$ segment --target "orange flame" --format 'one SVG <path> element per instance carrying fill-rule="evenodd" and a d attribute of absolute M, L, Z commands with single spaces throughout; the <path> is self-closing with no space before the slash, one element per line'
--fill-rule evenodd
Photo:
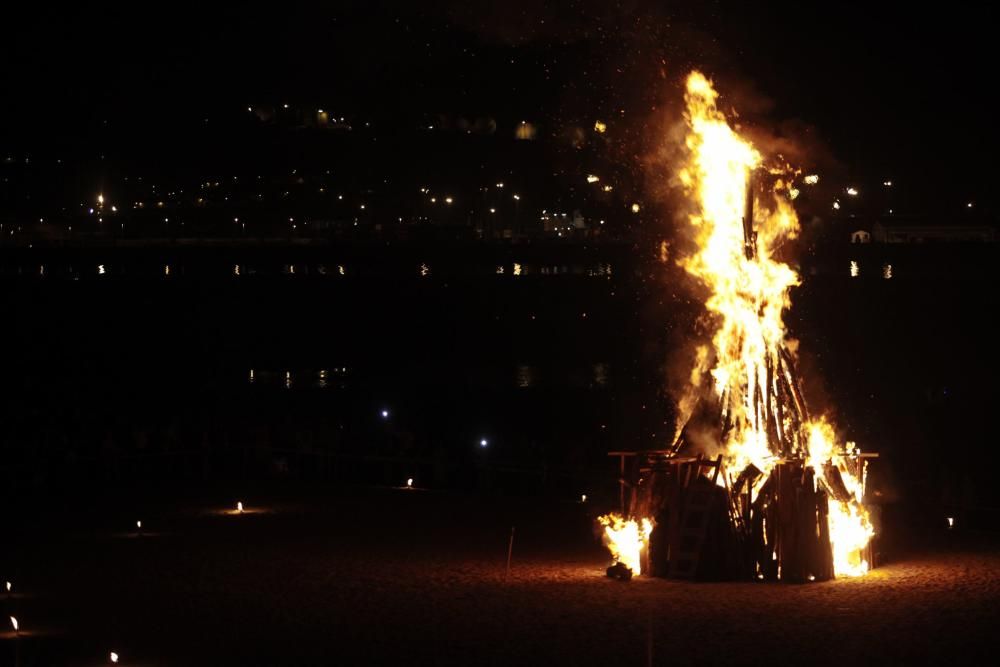
<path fill-rule="evenodd" d="M 714 364 L 710 371 L 715 392 L 732 427 L 723 443 L 726 469 L 739 472 L 752 464 L 764 473 L 757 482 L 761 485 L 778 461 L 780 450 L 759 407 L 758 396 L 768 385 L 769 373 L 780 367 L 779 358 L 795 341 L 788 340 L 782 314 L 790 304 L 789 290 L 800 283 L 798 273 L 776 257 L 783 243 L 799 234 L 799 222 L 792 204 L 795 172 L 785 165 L 765 166 L 762 154 L 731 127 L 723 113 L 717 108 L 718 94 L 709 80 L 699 72 L 692 72 L 687 79 L 685 100 L 688 131 L 686 141 L 689 156 L 679 173 L 679 180 L 694 207 L 689 216 L 698 250 L 678 262 L 711 291 L 705 306 L 717 317 L 718 325 L 713 338 Z M 861 503 L 862 483 L 850 473 L 848 466 L 837 463 L 845 484 L 853 497 L 850 502 L 830 501 L 829 521 L 835 571 L 839 575 L 863 574 L 869 565 L 860 557 L 873 532 L 867 511 Z M 786 422 L 783 429 L 792 435 L 784 445 L 785 452 L 808 456 L 807 463 L 816 469 L 816 479 L 822 479 L 824 463 L 843 461 L 843 448 L 837 449 L 832 427 L 823 420 L 798 425 Z M 772 183 L 767 191 L 753 195 L 755 216 L 744 225 L 748 184 L 753 170 L 766 170 Z"/>
<path fill-rule="evenodd" d="M 598 522 L 605 527 L 604 533 L 602 538 L 603 542 L 615 559 L 630 569 L 636 575 L 641 574 L 641 553 L 648 548 L 649 537 L 653 528 L 653 522 L 647 518 L 643 518 L 639 521 L 632 519 L 624 519 L 620 514 L 612 513 L 598 517 Z"/>

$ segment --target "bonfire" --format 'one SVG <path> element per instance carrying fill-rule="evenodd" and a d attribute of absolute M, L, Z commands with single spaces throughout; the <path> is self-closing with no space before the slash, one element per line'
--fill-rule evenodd
<path fill-rule="evenodd" d="M 629 485 L 631 501 L 621 514 L 604 516 L 605 542 L 616 559 L 638 575 L 645 559 L 650 573 L 684 577 L 732 575 L 766 579 L 813 580 L 865 574 L 870 567 L 869 545 L 874 532 L 863 497 L 869 455 L 838 438 L 829 417 L 809 412 L 797 372 L 796 343 L 788 336 L 782 316 L 790 304 L 790 290 L 801 282 L 797 272 L 781 258 L 787 242 L 799 233 L 799 221 L 792 204 L 800 186 L 799 173 L 773 156 L 766 156 L 732 127 L 717 105 L 718 94 L 706 76 L 694 71 L 686 80 L 685 158 L 676 176 L 690 205 L 688 220 L 694 239 L 694 251 L 678 259 L 682 268 L 708 291 L 705 306 L 715 329 L 711 339 L 696 354 L 689 395 L 681 403 L 683 427 L 672 443 L 659 451 L 612 452 L 622 458 L 622 485 Z M 626 456 L 632 461 L 631 476 L 625 477 Z"/>

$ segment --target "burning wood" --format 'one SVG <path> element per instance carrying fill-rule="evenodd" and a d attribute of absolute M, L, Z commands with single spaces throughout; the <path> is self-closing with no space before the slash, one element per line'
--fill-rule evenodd
<path fill-rule="evenodd" d="M 833 428 L 824 417 L 812 418 L 800 386 L 793 342 L 787 336 L 783 319 L 791 288 L 799 284 L 799 275 L 780 258 L 785 241 L 796 237 L 800 225 L 791 203 L 797 173 L 786 165 L 766 163 L 763 155 L 731 127 L 716 104 L 718 95 L 709 80 L 696 71 L 688 77 L 686 93 L 687 158 L 678 175 L 691 204 L 689 217 L 697 248 L 679 264 L 710 292 L 705 304 L 716 325 L 708 367 L 713 381 L 710 387 L 693 387 L 702 396 L 700 409 L 694 409 L 669 452 L 635 452 L 632 478 L 622 481 L 632 486 L 631 519 L 616 518 L 626 526 L 650 519 L 656 527 L 647 538 L 653 572 L 688 578 L 711 571 L 716 575 L 805 581 L 865 573 L 870 565 L 866 553 L 873 530 L 863 501 L 866 459 L 838 442 Z M 708 434 L 721 453 L 715 461 L 681 456 L 686 452 L 706 451 L 702 436 L 695 441 L 693 433 Z M 637 574 L 638 554 L 612 541 L 612 554 Z"/>

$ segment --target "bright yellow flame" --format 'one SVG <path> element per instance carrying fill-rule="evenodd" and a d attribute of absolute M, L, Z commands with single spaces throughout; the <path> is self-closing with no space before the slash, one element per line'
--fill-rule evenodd
<path fill-rule="evenodd" d="M 804 183 L 808 185 L 816 185 L 819 181 L 819 176 L 814 174 L 804 176 Z"/>
<path fill-rule="evenodd" d="M 638 213 L 641 209 L 640 205 L 637 203 L 633 203 L 631 206 L 631 211 L 634 213 Z"/>
<path fill-rule="evenodd" d="M 607 124 L 603 122 L 599 120 L 595 121 L 594 128 L 595 131 L 602 134 L 606 132 L 607 128 Z"/>
<path fill-rule="evenodd" d="M 612 513 L 598 517 L 598 522 L 605 527 L 603 542 L 615 559 L 627 567 L 636 575 L 641 574 L 641 554 L 648 546 L 649 537 L 653 528 L 653 522 L 647 518 L 643 518 L 639 521 L 632 519 L 627 520 L 617 513 Z"/>
<path fill-rule="evenodd" d="M 599 181 L 601 179 L 596 175 L 592 174 L 588 174 L 586 178 L 587 182 L 590 183 L 594 183 Z"/>
<path fill-rule="evenodd" d="M 686 82 L 687 160 L 679 172 L 680 181 L 694 206 L 689 215 L 698 249 L 678 263 L 711 291 L 705 307 L 716 316 L 717 328 L 713 338 L 714 366 L 710 371 L 716 391 L 731 426 L 723 443 L 726 468 L 737 475 L 751 463 L 762 472 L 758 484 L 762 484 L 784 453 L 807 455 L 807 465 L 813 466 L 818 480 L 824 475 L 824 464 L 833 460 L 853 498 L 849 503 L 830 499 L 829 523 L 836 575 L 863 574 L 869 566 L 861 556 L 873 532 L 866 509 L 861 505 L 862 486 L 844 463 L 843 448 L 836 448 L 833 429 L 824 419 L 806 424 L 783 445 L 774 441 L 758 398 L 768 387 L 772 369 L 781 368 L 780 358 L 789 347 L 782 312 L 790 305 L 789 290 L 800 283 L 798 274 L 777 256 L 783 243 L 799 234 L 799 222 L 791 201 L 797 193 L 791 182 L 795 174 L 789 167 L 765 165 L 762 154 L 731 127 L 716 104 L 718 95 L 710 81 L 699 72 L 692 72 Z M 751 173 L 759 168 L 771 175 L 769 190 L 755 189 L 752 221 L 748 221 L 754 235 L 748 240 L 745 232 L 746 198 Z M 806 184 L 818 183 L 818 175 L 806 176 Z"/>

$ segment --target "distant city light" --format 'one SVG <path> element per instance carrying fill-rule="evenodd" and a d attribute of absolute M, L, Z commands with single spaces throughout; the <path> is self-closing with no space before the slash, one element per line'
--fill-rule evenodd
<path fill-rule="evenodd" d="M 383 419 L 387 419 L 388 418 L 390 413 L 387 409 L 383 409 L 380 413 Z"/>
<path fill-rule="evenodd" d="M 852 260 L 850 263 L 850 277 L 855 278 L 859 276 L 859 265 L 857 261 Z"/>
<path fill-rule="evenodd" d="M 883 185 L 886 187 L 892 187 L 892 182 L 891 180 L 887 180 L 883 182 Z"/>
<path fill-rule="evenodd" d="M 491 214 L 495 213 L 496 211 L 496 209 L 494 208 L 490 208 L 489 210 Z"/>
<path fill-rule="evenodd" d="M 484 438 L 482 439 L 481 439 L 479 443 L 482 448 L 484 448 L 488 446 L 488 440 Z"/>
<path fill-rule="evenodd" d="M 954 524 L 954 518 L 952 517 L 947 517 L 947 521 L 949 529 L 953 528 Z"/>
<path fill-rule="evenodd" d="M 587 500 L 587 496 L 586 494 L 582 494 L 581 497 L 581 502 L 586 502 Z"/>
<path fill-rule="evenodd" d="M 596 120 L 594 126 L 594 130 L 601 134 L 605 133 L 607 129 L 607 124 L 599 120 Z"/>
<path fill-rule="evenodd" d="M 811 174 L 804 177 L 804 183 L 808 185 L 816 185 L 819 181 L 819 176 L 815 174 Z"/>
<path fill-rule="evenodd" d="M 236 509 L 238 513 L 242 513 L 244 511 L 244 507 L 242 501 L 238 501 L 236 507 Z"/>
<path fill-rule="evenodd" d="M 850 196 L 857 196 L 859 193 L 857 189 L 853 187 L 850 187 L 846 188 L 846 193 Z"/>
<path fill-rule="evenodd" d="M 514 194 L 513 197 L 514 200 L 520 200 L 520 196 L 518 194 Z"/>
<path fill-rule="evenodd" d="M 453 203 L 453 198 L 449 196 L 445 198 L 445 202 L 450 205 L 451 204 Z"/>
<path fill-rule="evenodd" d="M 638 213 L 641 209 L 640 205 L 637 203 L 633 203 L 631 206 L 631 211 L 634 213 Z"/>
<path fill-rule="evenodd" d="M 117 664 L 119 661 L 119 655 L 115 652 L 111 651 L 109 656 L 111 662 Z"/>
<path fill-rule="evenodd" d="M 596 175 L 592 174 L 588 174 L 586 177 L 587 182 L 590 183 L 594 183 L 599 181 L 601 179 Z"/>
<path fill-rule="evenodd" d="M 891 264 L 885 264 L 883 267 L 883 278 L 887 280 L 892 279 L 893 275 L 893 269 Z"/>
<path fill-rule="evenodd" d="M 406 481 L 406 485 L 408 488 L 412 488 L 413 484 L 413 478 L 408 478 Z"/>
<path fill-rule="evenodd" d="M 973 202 L 968 202 L 966 206 L 968 208 L 973 208 Z"/>
<path fill-rule="evenodd" d="M 504 183 L 502 182 L 498 182 L 497 184 L 496 182 L 496 187 L 501 189 L 504 188 Z"/>
<path fill-rule="evenodd" d="M 839 201 L 836 201 L 835 199 L 832 206 L 834 210 L 840 210 L 841 207 Z"/>

